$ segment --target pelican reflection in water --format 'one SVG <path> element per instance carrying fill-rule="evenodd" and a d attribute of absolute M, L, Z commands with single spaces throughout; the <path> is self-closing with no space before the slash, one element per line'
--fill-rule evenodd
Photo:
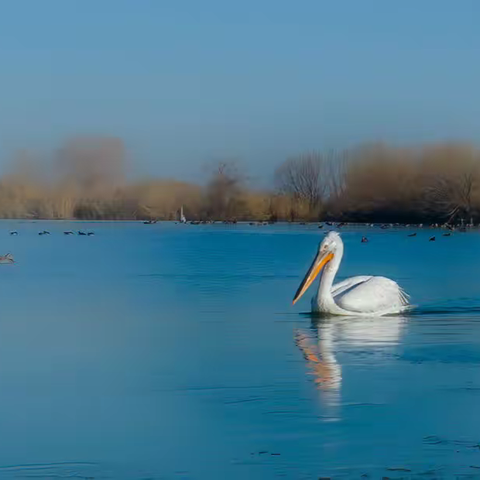
<path fill-rule="evenodd" d="M 408 296 L 400 286 L 393 280 L 379 276 L 355 276 L 333 285 L 334 278 L 338 270 L 343 256 L 344 246 L 340 235 L 336 232 L 330 232 L 319 245 L 318 251 L 311 266 L 300 285 L 293 300 L 293 305 L 300 299 L 323 269 L 317 293 L 312 300 L 312 311 L 326 314 L 348 316 L 378 316 L 402 313 L 410 308 Z"/>
<path fill-rule="evenodd" d="M 345 354 L 354 353 L 368 349 L 370 355 L 383 355 L 392 353 L 395 348 L 399 343 L 406 324 L 406 318 L 402 316 L 395 316 L 383 318 L 375 317 L 345 317 L 341 318 L 330 316 L 332 317 L 312 319 L 311 329 L 300 329 L 295 332 L 295 341 L 307 362 L 308 368 L 320 393 L 320 399 L 326 410 L 326 417 L 331 420 L 340 419 L 339 411 L 342 401 L 341 397 L 342 377 L 342 367 L 337 358 L 339 353 Z"/>

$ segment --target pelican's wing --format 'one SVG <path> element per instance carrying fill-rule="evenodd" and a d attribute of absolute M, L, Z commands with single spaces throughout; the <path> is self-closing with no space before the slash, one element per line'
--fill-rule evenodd
<path fill-rule="evenodd" d="M 352 277 L 333 285 L 331 292 L 333 297 L 335 297 L 355 286 L 366 281 L 370 280 L 373 276 L 356 276 Z"/>
<path fill-rule="evenodd" d="M 370 277 L 370 278 L 353 286 L 336 295 L 335 296 L 335 301 L 339 307 L 350 312 L 367 313 L 371 312 L 376 314 L 383 313 L 397 313 L 404 310 L 409 305 L 408 296 L 399 286 L 396 282 L 384 277 Z"/>

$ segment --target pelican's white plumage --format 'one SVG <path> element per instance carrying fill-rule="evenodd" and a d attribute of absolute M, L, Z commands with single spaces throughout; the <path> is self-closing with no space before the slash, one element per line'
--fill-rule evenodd
<path fill-rule="evenodd" d="M 395 281 L 381 276 L 360 276 L 352 277 L 334 285 L 333 282 L 343 256 L 344 247 L 343 242 L 339 234 L 331 231 L 320 244 L 318 252 L 310 268 L 300 286 L 294 298 L 294 303 L 303 295 L 323 268 L 323 272 L 320 281 L 317 294 L 312 298 L 312 311 L 337 315 L 349 316 L 353 315 L 360 316 L 377 316 L 401 313 L 409 308 L 408 296 Z"/>

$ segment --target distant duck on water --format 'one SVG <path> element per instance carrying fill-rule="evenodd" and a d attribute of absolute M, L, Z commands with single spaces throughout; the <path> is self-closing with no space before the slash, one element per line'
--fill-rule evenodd
<path fill-rule="evenodd" d="M 88 234 L 82 231 L 78 231 L 78 235 L 81 236 L 85 236 Z"/>
<path fill-rule="evenodd" d="M 42 236 L 45 235 L 50 235 L 50 232 L 49 231 L 45 231 L 45 230 L 41 232 L 40 231 L 38 235 Z"/>
<path fill-rule="evenodd" d="M 361 240 L 361 243 L 368 243 L 369 241 L 367 237 L 363 236 Z"/>
<path fill-rule="evenodd" d="M 12 254 L 9 253 L 3 256 L 0 256 L 0 264 L 11 264 L 16 263 Z"/>
<path fill-rule="evenodd" d="M 74 235 L 74 232 L 72 231 L 66 231 L 65 230 L 64 235 Z"/>
<path fill-rule="evenodd" d="M 409 233 L 408 237 L 415 237 L 417 234 L 415 232 L 410 234 Z"/>
<path fill-rule="evenodd" d="M 10 235 L 14 236 L 18 235 L 18 232 L 16 231 L 12 231 L 11 230 Z"/>
<path fill-rule="evenodd" d="M 430 242 L 435 241 L 436 241 L 436 237 L 434 236 L 430 237 L 429 240 Z"/>

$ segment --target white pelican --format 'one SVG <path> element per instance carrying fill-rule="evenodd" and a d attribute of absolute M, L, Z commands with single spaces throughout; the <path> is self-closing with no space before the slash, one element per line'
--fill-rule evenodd
<path fill-rule="evenodd" d="M 318 252 L 311 266 L 297 291 L 293 300 L 293 305 L 301 298 L 325 266 L 319 285 L 317 294 L 312 298 L 312 311 L 345 316 L 377 316 L 401 313 L 409 308 L 408 296 L 395 281 L 384 277 L 374 276 L 358 276 L 347 279 L 333 286 L 333 282 L 341 262 L 344 248 L 340 235 L 335 232 L 330 232 L 320 244 Z"/>

